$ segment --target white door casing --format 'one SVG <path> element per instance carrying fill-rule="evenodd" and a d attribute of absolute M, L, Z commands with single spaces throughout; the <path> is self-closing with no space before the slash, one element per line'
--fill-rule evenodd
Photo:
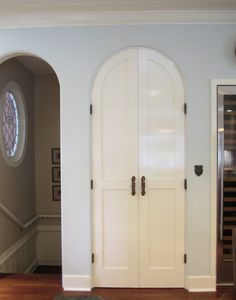
<path fill-rule="evenodd" d="M 93 87 L 92 98 L 94 114 L 92 120 L 93 156 L 93 175 L 94 185 L 93 196 L 94 228 L 94 251 L 95 255 L 94 274 L 94 286 L 113 287 L 180 287 L 184 285 L 184 263 L 183 259 L 184 251 L 184 117 L 183 113 L 184 91 L 181 78 L 173 62 L 164 56 L 153 50 L 144 48 L 133 48 L 118 53 L 104 63 L 97 75 Z M 131 179 L 134 175 L 136 179 L 136 195 L 131 195 Z M 145 176 L 145 195 L 141 195 L 141 176 Z"/>

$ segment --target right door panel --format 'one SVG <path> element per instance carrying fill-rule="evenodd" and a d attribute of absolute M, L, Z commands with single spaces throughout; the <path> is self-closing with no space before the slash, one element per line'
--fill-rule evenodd
<path fill-rule="evenodd" d="M 173 63 L 155 51 L 149 49 L 141 48 L 138 52 L 139 80 L 139 178 L 145 177 L 145 195 L 140 194 L 139 203 L 140 226 L 139 224 L 140 272 L 139 283 L 141 287 L 180 287 L 184 285 L 184 266 L 183 262 L 184 246 L 184 146 L 183 138 L 184 134 L 183 99 L 183 85 Z"/>

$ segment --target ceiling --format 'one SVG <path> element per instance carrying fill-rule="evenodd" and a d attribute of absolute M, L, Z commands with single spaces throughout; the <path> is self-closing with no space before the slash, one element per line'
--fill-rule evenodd
<path fill-rule="evenodd" d="M 54 71 L 50 65 L 43 60 L 39 58 L 31 56 L 19 56 L 15 58 L 15 59 L 25 67 L 32 73 L 35 75 L 44 75 L 53 74 L 54 72 Z"/>
<path fill-rule="evenodd" d="M 130 24 L 147 24 L 170 23 L 232 23 L 236 24 L 236 0 L 0 0 L 0 28 L 38 27 L 61 26 L 103 25 Z"/>

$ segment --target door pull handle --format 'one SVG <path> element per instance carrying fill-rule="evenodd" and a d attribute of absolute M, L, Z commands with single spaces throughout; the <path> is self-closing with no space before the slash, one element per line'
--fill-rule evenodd
<path fill-rule="evenodd" d="M 132 176 L 131 181 L 131 193 L 134 197 L 136 193 L 135 187 L 135 183 L 136 177 L 134 176 Z"/>
<path fill-rule="evenodd" d="M 142 176 L 141 179 L 141 193 L 143 197 L 145 194 L 145 176 Z"/>

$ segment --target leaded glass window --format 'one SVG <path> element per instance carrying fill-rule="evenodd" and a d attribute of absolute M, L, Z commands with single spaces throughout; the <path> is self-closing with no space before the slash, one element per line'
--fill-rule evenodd
<path fill-rule="evenodd" d="M 19 114 L 15 98 L 13 94 L 10 92 L 8 90 L 5 94 L 5 101 L 3 105 L 2 118 L 2 123 L 3 141 L 6 151 L 6 153 L 8 157 L 12 157 L 15 155 L 19 141 Z"/>
<path fill-rule="evenodd" d="M 25 102 L 23 92 L 19 84 L 13 81 L 9 81 L 3 89 L 1 93 L 0 104 L 0 144 L 3 156 L 5 160 L 10 166 L 15 167 L 19 165 L 22 161 L 24 157 L 26 140 L 26 125 Z"/>

